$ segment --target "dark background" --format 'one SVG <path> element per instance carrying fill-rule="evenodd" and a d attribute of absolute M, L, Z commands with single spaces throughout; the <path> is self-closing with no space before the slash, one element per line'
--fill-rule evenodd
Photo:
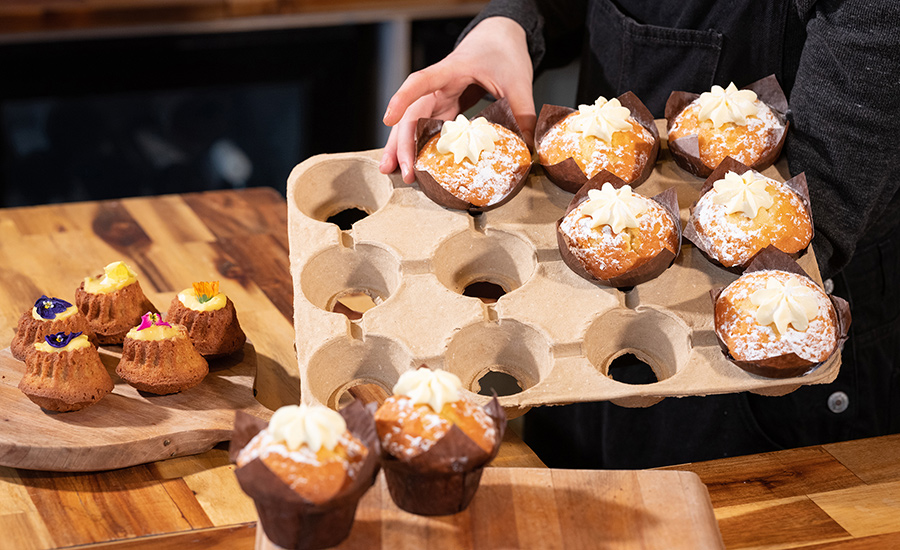
<path fill-rule="evenodd" d="M 0 191 L 0 207 L 268 185 L 284 193 L 286 180 L 293 166 L 312 155 L 382 147 L 377 120 L 383 107 L 376 105 L 378 27 L 373 24 L 298 29 L 177 36 L 95 39 L 0 45 Z M 431 64 L 448 53 L 468 19 L 413 21 L 411 50 L 413 70 Z"/>

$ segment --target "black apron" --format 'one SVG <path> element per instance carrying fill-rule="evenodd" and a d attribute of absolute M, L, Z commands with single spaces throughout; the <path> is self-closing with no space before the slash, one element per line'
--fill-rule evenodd
<path fill-rule="evenodd" d="M 861 244 L 849 265 L 834 280 L 834 293 L 850 301 L 854 319 L 838 379 L 832 384 L 803 387 L 783 397 L 765 397 L 747 393 L 704 397 L 670 398 L 645 409 L 628 409 L 605 402 L 534 408 L 525 416 L 524 439 L 549 466 L 575 468 L 645 468 L 833 442 L 900 431 L 900 367 L 895 363 L 900 354 L 900 310 L 897 287 L 899 230 L 871 245 Z M 794 6 L 787 2 L 761 2 L 757 0 L 663 2 L 648 0 L 614 3 L 608 0 L 592 0 L 588 2 L 586 44 L 578 90 L 578 103 L 592 103 L 599 94 L 611 98 L 631 89 L 660 118 L 670 90 L 703 92 L 714 84 L 742 86 L 774 73 L 789 96 L 805 31 Z M 740 50 L 732 45 L 752 43 L 754 48 Z"/>

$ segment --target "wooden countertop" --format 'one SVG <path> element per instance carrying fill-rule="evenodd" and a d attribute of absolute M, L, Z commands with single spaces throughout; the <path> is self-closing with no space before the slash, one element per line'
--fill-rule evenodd
<path fill-rule="evenodd" d="M 71 298 L 79 281 L 112 260 L 125 259 L 140 273 L 148 296 L 163 303 L 188 283 L 183 277 L 218 279 L 240 308 L 242 326 L 261 354 L 280 363 L 289 377 L 297 367 L 293 350 L 292 303 L 284 199 L 272 189 L 256 189 L 19 208 L 0 210 L 0 342 L 3 347 L 12 337 L 17 319 L 41 293 Z M 207 452 L 114 471 L 75 474 L 31 471 L 0 467 L 0 549 L 52 548 L 86 545 L 96 548 L 253 548 L 256 528 L 253 504 L 238 487 L 223 444 Z M 669 468 L 696 472 L 707 486 L 727 548 L 900 548 L 900 435 L 685 465 Z M 510 467 L 541 467 L 539 459 L 512 433 L 505 441 L 495 465 Z M 297 393 L 287 389 L 280 399 L 290 403 Z"/>

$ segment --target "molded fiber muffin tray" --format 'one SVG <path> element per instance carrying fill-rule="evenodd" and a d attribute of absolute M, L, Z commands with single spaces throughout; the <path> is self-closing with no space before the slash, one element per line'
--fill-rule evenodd
<path fill-rule="evenodd" d="M 354 385 L 375 383 L 389 392 L 401 373 L 423 364 L 455 372 L 479 404 L 489 399 L 478 394 L 481 377 L 492 370 L 514 377 L 522 391 L 499 399 L 511 416 L 532 406 L 604 400 L 631 407 L 649 406 L 665 398 L 749 391 L 765 395 L 783 395 L 803 385 L 831 382 L 838 374 L 839 352 L 806 376 L 772 380 L 745 372 L 725 359 L 715 338 L 710 288 L 729 284 L 738 276 L 714 265 L 687 241 L 674 264 L 659 277 L 625 291 L 594 284 L 573 273 L 563 262 L 558 249 L 555 224 L 574 196 L 552 184 L 536 166 L 522 191 L 503 207 L 475 216 L 437 206 L 416 187 L 403 184 L 398 174 L 384 175 L 377 170 L 382 151 L 313 156 L 293 169 L 287 184 L 290 257 L 294 289 L 294 319 L 302 401 L 337 407 L 343 394 Z M 675 185 L 683 225 L 704 181 L 678 168 L 665 149 L 651 175 L 636 191 L 648 197 Z M 649 365 L 658 379 L 654 384 L 624 384 L 608 376 L 611 361 L 629 352 Z M 356 320 L 332 311 L 338 299 L 363 292 L 377 304 Z M 463 294 L 464 289 L 479 281 L 499 285 L 506 292 L 493 304 Z M 369 214 L 344 231 L 326 219 L 350 208 Z M 817 282 L 821 280 L 811 248 L 797 261 Z M 769 177 L 785 181 L 783 165 L 764 170 Z"/>

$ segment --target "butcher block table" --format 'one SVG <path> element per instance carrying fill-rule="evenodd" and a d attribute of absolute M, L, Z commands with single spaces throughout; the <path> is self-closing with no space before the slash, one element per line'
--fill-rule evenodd
<path fill-rule="evenodd" d="M 362 523 L 369 537 L 350 547 L 418 548 L 501 547 L 546 548 L 653 548 L 686 547 L 676 533 L 665 543 L 627 536 L 633 530 L 650 529 L 666 514 L 683 513 L 699 522 L 695 528 L 717 540 L 715 520 L 702 525 L 703 508 L 711 503 L 726 548 L 900 548 L 900 435 L 676 466 L 655 471 L 615 472 L 550 470 L 510 431 L 470 510 L 463 514 L 415 523 L 401 534 L 390 528 L 394 512 L 382 511 L 380 518 L 364 517 Z M 44 292 L 71 297 L 81 278 L 99 271 L 107 262 L 123 258 L 137 270 L 146 293 L 159 306 L 197 277 L 217 278 L 236 304 L 241 323 L 252 345 L 260 400 L 269 409 L 298 400 L 296 359 L 293 351 L 292 296 L 284 199 L 272 189 L 265 188 L 0 210 L 0 350 L 8 345 L 19 316 Z M 53 472 L 0 465 L 0 549 L 79 547 L 98 548 L 254 548 L 257 517 L 252 503 L 238 487 L 224 442 L 203 452 L 116 469 L 87 472 Z M 616 488 L 627 488 L 655 513 L 642 515 L 622 505 L 616 514 L 625 521 L 593 516 L 588 504 L 600 498 L 616 501 Z M 16 410 L 0 410 L 0 459 L 19 460 L 19 455 L 3 454 L 3 426 L 32 404 L 28 401 Z M 362 511 L 367 515 L 386 496 L 380 479 Z M 664 479 L 686 489 L 671 499 L 654 482 Z M 541 523 L 543 539 L 519 536 L 535 526 L 522 523 Z M 0 351 L 0 362 L 9 361 L 8 351 Z M 71 279 L 71 291 L 59 285 Z M 596 521 L 577 521 L 584 514 Z M 523 521 L 538 516 L 543 522 Z"/>

